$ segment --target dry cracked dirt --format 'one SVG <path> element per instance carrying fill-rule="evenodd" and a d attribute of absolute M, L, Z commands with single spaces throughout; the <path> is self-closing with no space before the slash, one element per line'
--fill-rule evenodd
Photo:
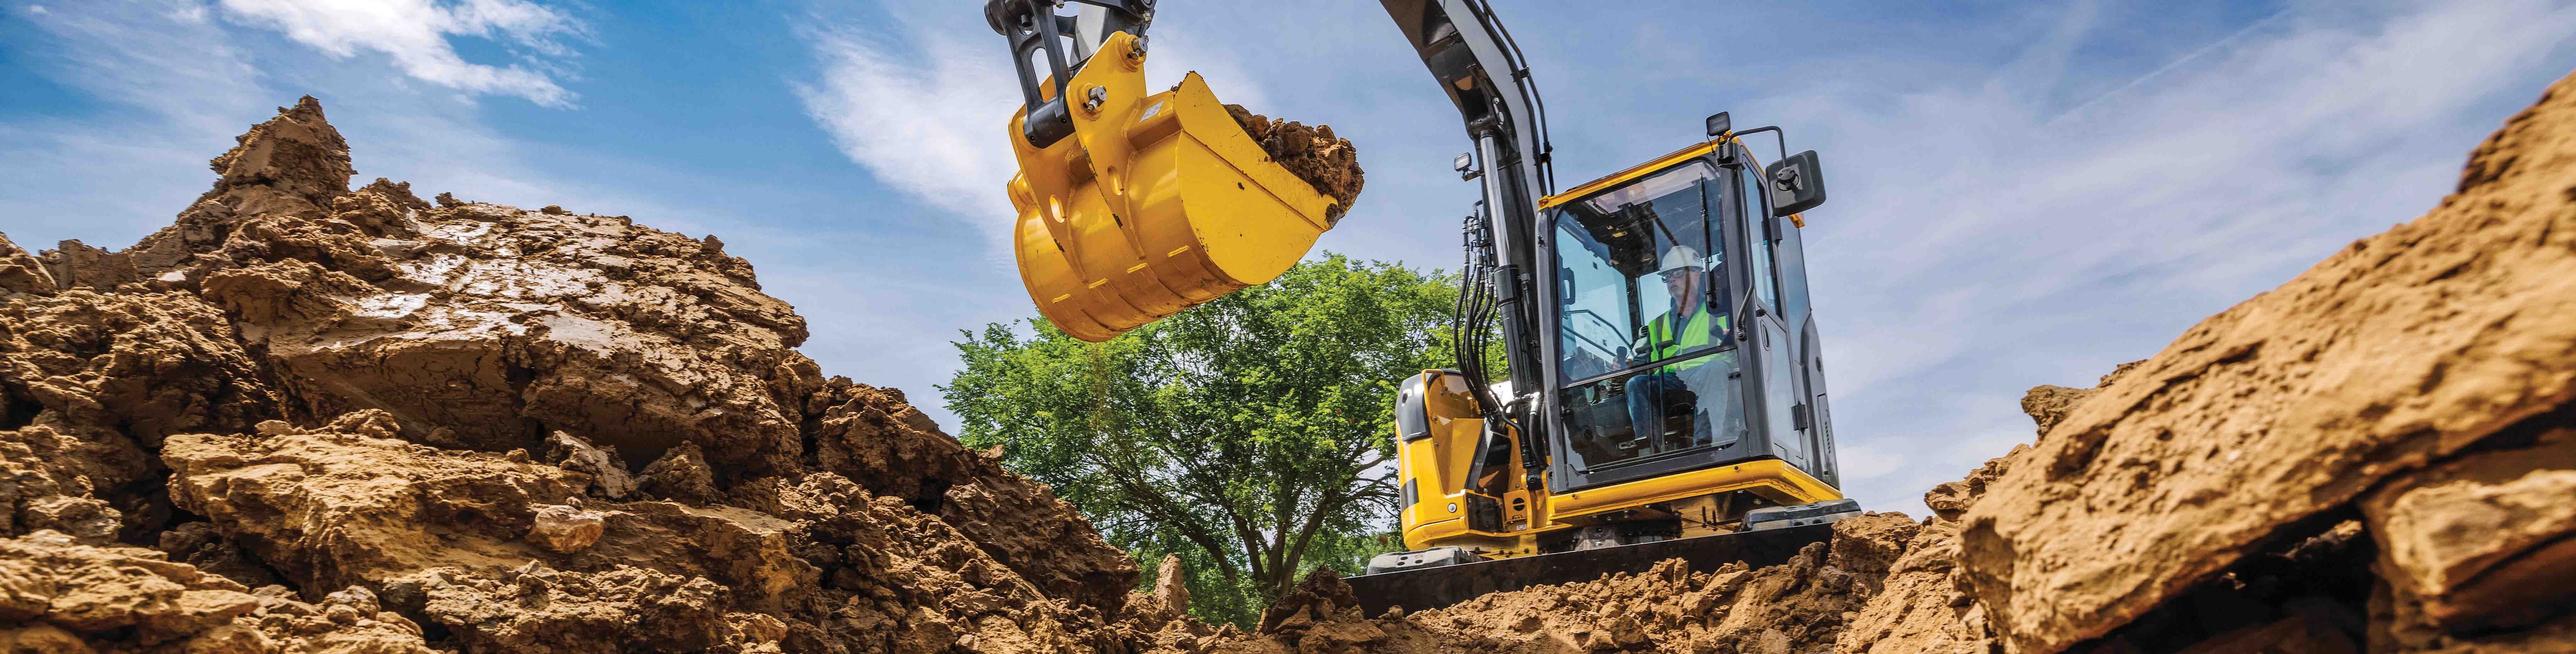
<path fill-rule="evenodd" d="M 1647 572 L 1490 595 L 1455 606 L 1368 616 L 1329 572 L 1310 577 L 1248 632 L 1194 621 L 1176 583 L 1139 592 L 1140 568 L 1045 488 L 961 447 L 895 391 L 828 376 L 799 352 L 806 325 L 715 238 L 692 239 L 606 216 L 419 197 L 382 178 L 353 190 L 348 146 L 310 98 L 253 128 L 211 165 L 220 179 L 170 227 L 116 252 L 69 241 L 34 255 L 0 238 L 0 651 L 11 652 L 1488 652 L 2576 652 L 2576 138 L 2576 81 L 2562 80 L 2473 152 L 2455 192 L 2426 216 L 2357 242 L 2284 285 L 2203 321 L 2151 358 L 2116 369 L 2091 388 L 2037 387 L 2024 399 L 2037 439 L 1925 497 L 1935 516 L 1875 514 L 1838 523 L 1834 535 L 1779 566 L 1691 570 L 1673 560 Z"/>

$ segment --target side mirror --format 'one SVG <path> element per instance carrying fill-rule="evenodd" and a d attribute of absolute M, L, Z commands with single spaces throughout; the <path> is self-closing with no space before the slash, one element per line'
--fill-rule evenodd
<path fill-rule="evenodd" d="M 1767 167 L 1765 173 L 1770 184 L 1772 209 L 1775 216 L 1785 216 L 1803 212 L 1823 204 L 1827 198 L 1824 182 L 1816 151 L 1810 150 L 1792 155 Z"/>

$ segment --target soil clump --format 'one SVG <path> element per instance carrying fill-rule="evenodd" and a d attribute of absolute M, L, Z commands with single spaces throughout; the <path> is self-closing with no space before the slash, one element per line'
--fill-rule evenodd
<path fill-rule="evenodd" d="M 1270 159 L 1313 187 L 1316 192 L 1334 199 L 1338 204 L 1326 212 L 1328 220 L 1336 224 L 1360 194 L 1365 182 L 1363 170 L 1358 165 L 1354 148 L 1349 140 L 1336 137 L 1330 126 L 1319 125 L 1311 127 L 1296 121 L 1279 121 L 1249 111 L 1240 105 L 1229 104 L 1223 106 L 1234 119 L 1268 155 Z"/>

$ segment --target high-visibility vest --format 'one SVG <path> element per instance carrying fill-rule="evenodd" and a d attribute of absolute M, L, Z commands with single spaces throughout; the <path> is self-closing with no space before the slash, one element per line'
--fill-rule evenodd
<path fill-rule="evenodd" d="M 1730 329 L 1728 318 L 1704 305 L 1684 325 L 1677 335 L 1670 327 L 1672 313 L 1668 312 L 1649 321 L 1647 338 L 1638 343 L 1634 351 L 1649 352 L 1648 360 L 1659 360 L 1709 345 L 1717 340 L 1719 332 Z M 1663 366 L 1658 372 L 1674 372 L 1690 369 L 1707 363 L 1708 359 L 1700 358 Z"/>

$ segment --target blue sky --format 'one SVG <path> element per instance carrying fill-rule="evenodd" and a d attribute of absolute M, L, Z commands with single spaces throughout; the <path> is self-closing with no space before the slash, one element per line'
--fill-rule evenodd
<path fill-rule="evenodd" d="M 1834 193 L 1806 234 L 1849 490 L 1870 506 L 1920 513 L 1920 492 L 2032 437 L 2016 400 L 2032 384 L 2086 385 L 2115 364 L 2149 356 L 2193 322 L 2285 280 L 2352 240 L 2421 214 L 2452 186 L 2467 150 L 2576 63 L 2576 8 L 2565 2 L 2058 2 L 2054 3 L 1670 2 L 1570 3 L 1494 0 L 1527 51 L 1550 108 L 1565 186 L 1696 140 L 1703 115 L 1731 110 L 1738 126 L 1785 125 L 1795 148 L 1821 150 Z M 795 303 L 814 326 L 806 351 L 833 373 L 906 390 L 947 425 L 934 388 L 953 370 L 955 331 L 1030 313 L 1000 236 L 1008 222 L 1004 122 L 1017 99 L 1000 43 L 971 1 L 645 3 L 524 0 L 7 0 L 0 20 L 0 231 L 33 248 L 68 238 L 118 248 L 161 226 L 212 181 L 204 162 L 298 94 L 317 95 L 352 144 L 361 180 L 382 176 L 476 200 L 614 214 L 690 235 L 715 233 L 756 265 L 769 292 Z M 1455 222 L 1475 192 L 1447 169 L 1466 141 L 1454 115 L 1375 2 L 1260 2 L 1167 2 L 1154 28 L 1153 84 L 1199 70 L 1222 98 L 1274 116 L 1330 125 L 1357 144 L 1371 184 L 1321 248 L 1426 267 L 1455 268 Z"/>

